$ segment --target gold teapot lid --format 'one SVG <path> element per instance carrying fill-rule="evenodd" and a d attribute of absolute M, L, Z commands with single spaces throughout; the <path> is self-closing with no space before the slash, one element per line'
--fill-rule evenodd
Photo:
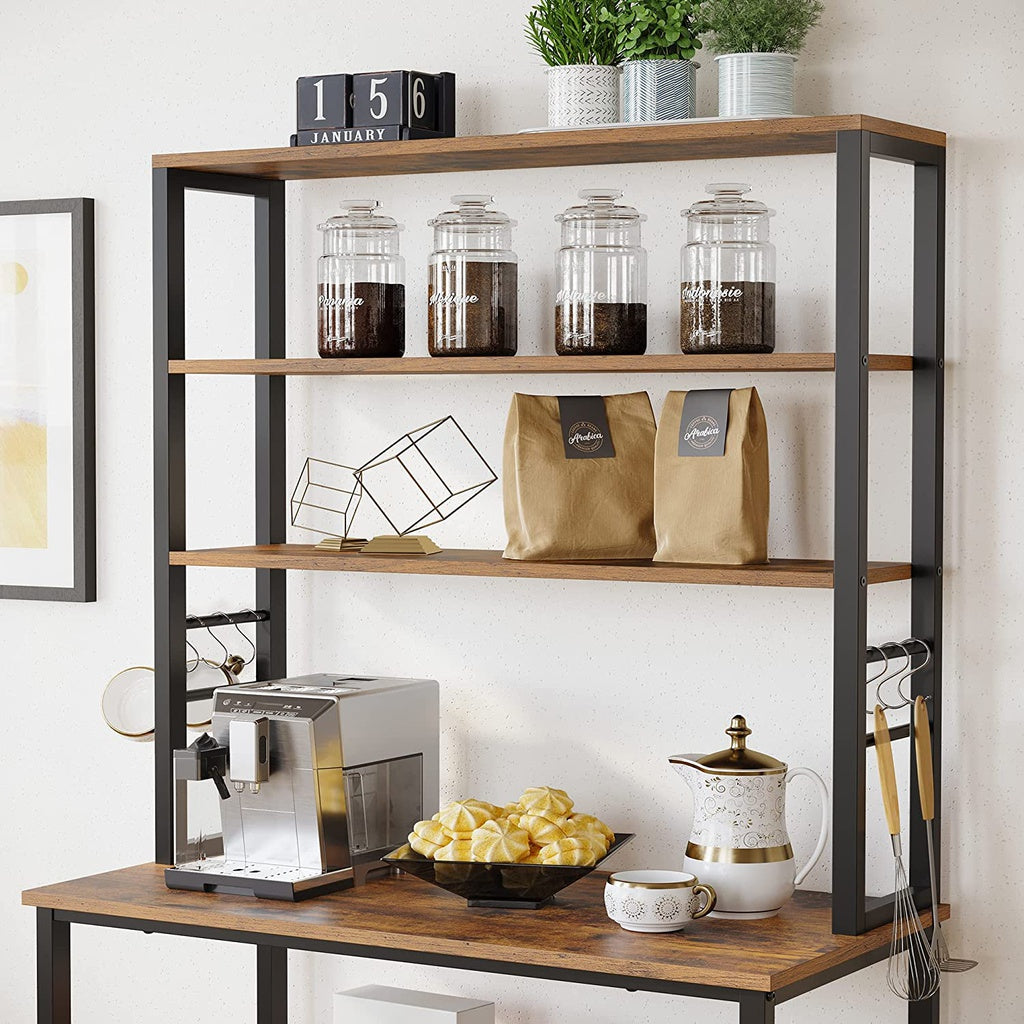
<path fill-rule="evenodd" d="M 786 769 L 786 764 L 773 757 L 747 748 L 746 739 L 752 733 L 743 716 L 738 715 L 732 718 L 730 727 L 725 731 L 731 738 L 731 746 L 698 759 L 698 763 L 708 768 L 757 773 L 775 772 Z"/>

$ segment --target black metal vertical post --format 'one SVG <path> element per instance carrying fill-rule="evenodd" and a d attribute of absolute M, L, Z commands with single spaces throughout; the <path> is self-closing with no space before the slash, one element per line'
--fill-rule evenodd
<path fill-rule="evenodd" d="M 257 945 L 256 1024 L 287 1024 L 288 1016 L 288 950 L 284 947 L 264 945 Z"/>
<path fill-rule="evenodd" d="M 261 181 L 255 199 L 255 354 L 257 358 L 283 358 L 285 354 L 285 183 L 281 181 Z M 256 544 L 284 543 L 286 537 L 286 403 L 284 376 L 257 376 L 255 382 Z M 256 625 L 256 670 L 258 679 L 282 678 L 287 673 L 287 583 L 285 570 L 257 569 L 256 574 L 256 607 L 271 612 L 267 620 Z"/>
<path fill-rule="evenodd" d="M 914 170 L 914 239 L 912 523 L 911 633 L 932 643 L 933 658 L 926 668 L 913 677 L 913 694 L 929 697 L 935 779 L 935 831 L 936 886 L 940 887 L 942 724 L 942 620 L 944 385 L 945 151 L 938 149 L 933 163 L 916 163 Z M 911 759 L 910 884 L 918 892 L 931 888 L 925 830 L 921 819 L 915 759 Z M 939 995 L 909 1006 L 909 1024 L 939 1024 Z"/>
<path fill-rule="evenodd" d="M 36 912 L 37 930 L 37 1024 L 71 1024 L 71 981 L 70 922 L 56 920 L 52 909 L 38 908 Z"/>
<path fill-rule="evenodd" d="M 866 688 L 868 428 L 870 137 L 867 132 L 851 131 L 837 133 L 836 365 L 835 370 L 835 454 L 833 744 L 833 932 L 856 935 L 865 929 Z"/>
<path fill-rule="evenodd" d="M 183 746 L 186 733 L 185 609 L 186 599 L 186 568 L 169 566 L 169 551 L 185 549 L 185 375 L 168 373 L 168 360 L 185 358 L 185 328 L 184 185 L 180 172 L 160 168 L 153 171 L 154 455 L 154 656 L 155 678 L 155 862 L 169 864 L 174 863 L 175 839 L 173 748 Z"/>
<path fill-rule="evenodd" d="M 743 992 L 739 999 L 739 1024 L 775 1024 L 775 998 L 773 993 L 753 992 Z"/>

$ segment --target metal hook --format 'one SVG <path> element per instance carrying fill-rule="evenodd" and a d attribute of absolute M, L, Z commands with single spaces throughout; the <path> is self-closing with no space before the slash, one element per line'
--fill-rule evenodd
<path fill-rule="evenodd" d="M 186 637 L 185 642 L 187 646 L 192 652 L 194 656 L 194 660 L 190 668 L 186 662 L 186 672 L 193 672 L 198 666 L 202 659 L 197 650 Z"/>
<path fill-rule="evenodd" d="M 888 657 L 882 648 L 873 645 L 868 647 L 868 651 L 876 651 L 881 655 L 883 662 L 883 667 L 881 671 L 870 677 L 865 681 L 865 685 L 870 686 L 871 684 L 885 676 L 888 671 L 889 661 Z M 873 710 L 870 710 L 866 713 L 870 716 L 873 715 Z"/>
<path fill-rule="evenodd" d="M 904 693 L 903 688 L 903 682 L 910 679 L 915 674 L 924 669 L 932 661 L 932 651 L 929 644 L 922 640 L 912 637 L 905 639 L 902 644 L 915 643 L 924 647 L 926 654 L 925 660 L 921 664 L 916 667 L 912 667 L 909 671 L 903 673 L 897 683 L 897 689 L 900 696 L 904 702 L 904 706 L 910 706 L 913 702 L 913 697 Z M 926 696 L 925 700 L 931 699 Z"/>
<path fill-rule="evenodd" d="M 885 701 L 881 692 L 883 684 L 890 679 L 896 677 L 902 678 L 902 673 L 912 665 L 912 657 L 904 643 L 890 642 L 883 645 L 883 647 L 898 648 L 902 651 L 905 661 L 899 669 L 884 678 L 880 679 L 876 687 L 876 701 L 884 710 L 895 711 L 907 705 L 906 704 L 892 705 Z"/>
<path fill-rule="evenodd" d="M 209 624 L 204 627 L 208 633 L 216 642 L 221 648 L 223 652 L 223 657 L 221 663 L 216 667 L 223 669 L 227 664 L 230 657 L 230 653 L 222 641 L 216 635 Z M 225 613 L 219 612 L 215 614 L 223 614 Z"/>
<path fill-rule="evenodd" d="M 249 658 L 243 662 L 243 668 L 252 663 L 256 656 L 256 647 L 252 640 L 241 629 L 239 623 L 233 622 L 234 627 L 239 634 L 246 642 L 250 647 L 252 652 Z M 246 608 L 241 610 L 254 616 L 254 621 L 259 621 L 255 612 L 251 609 Z"/>

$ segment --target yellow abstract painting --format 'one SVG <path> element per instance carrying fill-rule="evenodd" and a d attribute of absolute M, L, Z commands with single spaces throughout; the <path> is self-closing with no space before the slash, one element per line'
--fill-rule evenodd
<path fill-rule="evenodd" d="M 31 548 L 47 548 L 47 433 L 45 425 L 28 422 L 0 423 L 0 543 L 0 547 Z"/>

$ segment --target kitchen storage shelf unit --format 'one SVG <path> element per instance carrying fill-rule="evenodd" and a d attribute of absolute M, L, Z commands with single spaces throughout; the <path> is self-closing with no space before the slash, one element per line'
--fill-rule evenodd
<path fill-rule="evenodd" d="M 941 779 L 943 392 L 945 134 L 862 115 L 660 125 L 392 143 L 164 155 L 153 158 L 155 511 L 156 862 L 171 863 L 186 838 L 175 833 L 172 751 L 186 742 L 186 567 L 239 566 L 255 569 L 257 678 L 286 676 L 286 575 L 290 569 L 825 588 L 833 590 L 833 893 L 799 893 L 773 921 L 713 922 L 651 943 L 623 932 L 603 915 L 598 872 L 568 890 L 560 903 L 527 922 L 492 909 L 449 913 L 446 896 L 402 879 L 388 879 L 299 907 L 165 890 L 160 869 L 150 864 L 25 893 L 25 902 L 37 907 L 39 1024 L 70 1023 L 70 922 L 246 942 L 256 946 L 258 1024 L 286 1024 L 288 948 L 295 948 L 735 1001 L 743 1024 L 772 1024 L 777 1004 L 885 958 L 893 897 L 868 899 L 865 890 L 866 735 L 867 593 L 870 584 L 910 579 L 910 635 L 929 641 L 934 657 L 912 677 L 913 694 L 929 697 L 937 775 Z M 762 158 L 804 154 L 836 154 L 836 299 L 834 351 L 751 356 L 667 355 L 624 357 L 321 360 L 285 358 L 285 180 L 728 158 Z M 613 562 L 506 562 L 494 551 L 447 551 L 427 559 L 324 552 L 286 542 L 286 375 L 743 372 L 833 373 L 835 393 L 835 503 L 833 560 L 777 560 L 762 566 L 735 567 Z M 189 551 L 185 523 L 185 383 L 187 374 L 252 374 L 255 388 L 255 546 Z M 253 359 L 185 359 L 185 191 L 246 195 L 254 199 L 255 333 Z M 913 355 L 869 353 L 870 168 L 873 157 L 912 165 L 914 186 Z M 911 546 L 908 562 L 869 562 L 867 551 L 868 463 L 868 380 L 871 371 L 907 371 L 912 379 Z M 930 904 L 926 845 L 911 758 L 910 881 L 922 909 Z M 939 1024 L 939 995 L 908 1006 L 910 1024 Z M 940 830 L 938 778 L 935 827 Z"/>

